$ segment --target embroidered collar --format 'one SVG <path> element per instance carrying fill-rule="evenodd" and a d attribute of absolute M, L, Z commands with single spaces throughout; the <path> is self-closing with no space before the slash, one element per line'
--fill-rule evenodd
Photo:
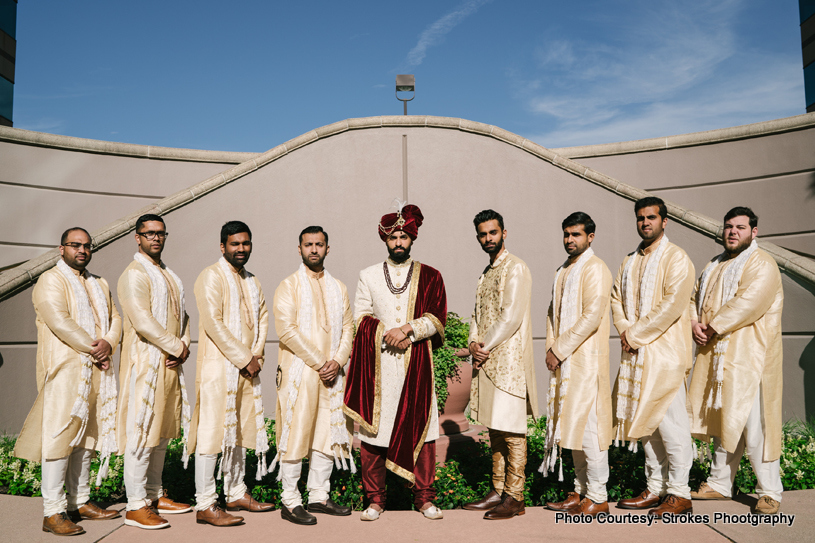
<path fill-rule="evenodd" d="M 646 255 L 651 253 L 658 249 L 659 246 L 663 243 L 665 239 L 664 233 L 658 240 L 647 247 L 643 248 L 641 243 L 638 247 L 638 253 L 642 255 Z"/>
<path fill-rule="evenodd" d="M 508 250 L 504 247 L 502 254 L 490 265 L 493 269 L 494 268 L 500 265 L 507 258 L 509 254 Z"/>
<path fill-rule="evenodd" d="M 412 264 L 413 260 L 412 257 L 408 258 L 408 259 L 401 263 L 397 263 L 389 257 L 386 261 L 389 266 L 397 268 L 403 268 L 408 266 Z"/>

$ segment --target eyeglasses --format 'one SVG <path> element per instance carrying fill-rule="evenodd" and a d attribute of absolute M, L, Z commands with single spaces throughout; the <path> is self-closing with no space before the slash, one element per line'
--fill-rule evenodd
<path fill-rule="evenodd" d="M 92 247 L 90 243 L 86 244 L 82 244 L 74 242 L 70 243 L 64 243 L 63 245 L 64 247 L 68 247 L 73 249 L 77 249 L 81 247 L 85 249 L 86 250 L 90 251 Z"/>
<path fill-rule="evenodd" d="M 163 232 L 150 231 L 146 232 L 140 232 L 136 234 L 143 237 L 151 241 L 157 239 L 164 239 L 170 234 L 167 232 Z"/>

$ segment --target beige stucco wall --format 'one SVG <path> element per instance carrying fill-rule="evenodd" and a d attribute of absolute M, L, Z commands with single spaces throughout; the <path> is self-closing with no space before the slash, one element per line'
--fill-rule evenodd
<path fill-rule="evenodd" d="M 185 281 L 195 340 L 198 320 L 191 288 L 199 271 L 219 258 L 218 233 L 223 221 L 242 219 L 254 230 L 255 249 L 248 267 L 260 278 L 270 303 L 275 286 L 298 267 L 297 234 L 306 225 L 321 224 L 330 234 L 331 253 L 326 263 L 334 275 L 346 283 L 353 297 L 359 269 L 383 260 L 387 253 L 376 232 L 377 220 L 402 193 L 402 136 L 408 140 L 408 190 L 410 202 L 420 206 L 426 217 L 413 253 L 417 259 L 441 270 L 447 284 L 449 309 L 469 316 L 476 281 L 487 260 L 475 240 L 472 216 L 488 206 L 503 213 L 509 233 L 508 249 L 528 262 L 533 274 L 533 321 L 541 407 L 545 405 L 547 373 L 543 364 L 546 313 L 554 270 L 564 259 L 559 222 L 572 211 L 581 210 L 592 214 L 599 227 L 593 248 L 615 274 L 624 255 L 637 245 L 632 202 L 504 141 L 464 131 L 425 127 L 382 127 L 344 132 L 314 141 L 165 215 L 170 237 L 164 259 Z M 165 195 L 202 180 L 230 164 L 142 159 L 0 143 L 0 150 L 17 160 L 17 179 L 41 179 L 62 175 L 61 163 L 84 164 L 90 170 L 107 173 L 82 185 L 65 178 L 62 187 L 86 186 L 95 191 L 133 195 L 132 186 L 148 187 L 154 196 Z M 35 328 L 29 288 L 0 303 L 0 429 L 16 434 L 35 396 L 34 379 Z M 815 414 L 815 299 L 812 284 L 784 277 L 786 303 L 784 317 L 785 379 L 784 411 L 786 419 Z M 704 146 L 713 158 L 702 160 L 689 156 L 697 147 L 576 160 L 627 183 L 647 189 L 645 172 L 666 172 L 678 167 L 701 179 L 722 179 L 707 173 L 716 156 L 714 149 L 736 141 Z M 19 221 L 26 221 L 33 233 L 56 246 L 58 233 L 71 224 L 86 224 L 91 231 L 111 220 L 95 216 L 93 204 L 76 204 L 77 214 L 64 211 L 66 200 L 43 200 L 25 210 L 4 200 L 3 226 L 17 235 Z M 752 159 L 762 175 L 769 175 L 764 161 L 754 155 L 761 142 L 778 152 L 811 147 L 813 131 L 800 131 L 747 140 L 755 145 L 737 152 L 724 148 L 735 166 Z M 115 284 L 136 249 L 132 235 L 125 235 L 98 251 L 89 269 Z M 690 254 L 698 271 L 720 249 L 709 236 L 674 222 L 667 235 Z M 745 203 L 742 191 L 717 194 L 718 201 L 708 202 L 706 196 L 689 200 L 685 205 L 705 204 L 704 214 L 719 218 L 730 206 Z M 264 387 L 267 413 L 274 413 L 273 367 L 276 361 L 276 337 L 270 333 Z M 25 155 L 34 151 L 51 167 L 39 178 L 27 172 Z M 779 208 L 763 209 L 774 196 L 770 190 L 754 206 L 762 218 L 761 226 L 772 223 Z M 815 158 L 798 151 L 798 171 L 815 168 Z M 612 338 L 613 374 L 619 359 L 617 344 Z M 125 215 L 150 202 L 141 200 L 117 216 Z M 194 364 L 187 364 L 188 382 L 194 382 Z M 145 180 L 138 176 L 139 168 L 147 171 Z M 788 161 L 778 160 L 776 167 L 786 166 Z"/>

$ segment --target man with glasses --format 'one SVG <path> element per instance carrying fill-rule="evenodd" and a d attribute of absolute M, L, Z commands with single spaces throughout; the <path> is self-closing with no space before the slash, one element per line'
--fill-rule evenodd
<path fill-rule="evenodd" d="M 124 317 L 124 335 L 120 367 L 121 393 L 118 414 L 118 447 L 124 454 L 124 482 L 128 498 L 125 524 L 146 529 L 168 528 L 169 522 L 159 515 L 190 512 L 190 505 L 173 502 L 162 492 L 162 474 L 166 450 L 170 439 L 180 437 L 182 428 L 185 441 L 189 433 L 190 410 L 182 365 L 189 355 L 189 319 L 185 310 L 184 287 L 180 278 L 161 261 L 167 234 L 164 221 L 159 215 L 147 214 L 137 219 L 135 238 L 138 248 L 133 260 L 120 277 L 117 290 Z M 184 463 L 187 459 L 185 442 Z"/>
<path fill-rule="evenodd" d="M 61 257 L 55 266 L 40 276 L 33 290 L 33 297 L 38 333 L 37 364 L 37 399 L 16 442 L 14 456 L 42 463 L 43 531 L 61 535 L 76 535 L 84 533 L 84 529 L 74 523 L 83 520 L 104 520 L 120 517 L 116 511 L 102 509 L 88 501 L 90 493 L 89 469 L 93 449 L 99 451 L 100 467 L 96 485 L 106 476 L 110 456 L 116 453 L 115 418 L 117 397 L 115 379 L 111 365 L 111 357 L 120 340 L 122 325 L 106 281 L 85 271 L 92 255 L 90 234 L 82 228 L 74 227 L 63 232 L 59 249 Z"/>

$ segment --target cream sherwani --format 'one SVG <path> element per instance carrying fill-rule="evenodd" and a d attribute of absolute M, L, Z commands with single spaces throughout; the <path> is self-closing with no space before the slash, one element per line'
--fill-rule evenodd
<path fill-rule="evenodd" d="M 84 437 L 78 447 L 71 447 L 70 443 L 76 436 L 81 424 L 76 419 L 58 436 L 53 436 L 69 421 L 73 404 L 77 397 L 82 363 L 81 354 L 88 354 L 93 350 L 91 337 L 78 323 L 77 302 L 70 283 L 55 266 L 41 275 L 34 287 L 32 297 L 36 314 L 38 341 L 36 364 L 36 379 L 38 395 L 16 442 L 14 454 L 20 458 L 43 463 L 43 493 L 47 517 L 65 510 L 65 495 L 62 489 L 63 482 L 67 483 L 68 493 L 67 504 L 72 510 L 87 502 L 89 496 L 88 475 L 91 451 L 97 448 L 97 438 L 101 422 L 97 406 L 102 372 L 93 366 L 91 388 L 88 398 L 89 417 Z M 109 343 L 114 354 L 121 338 L 122 326 L 121 319 L 111 297 L 107 282 L 99 277 L 95 277 L 106 297 L 109 319 L 108 333 L 102 338 Z M 100 337 L 99 312 L 93 303 L 93 296 L 89 294 L 96 324 L 96 336 Z M 81 274 L 72 269 L 88 291 L 86 279 L 90 274 L 86 271 Z M 70 476 L 65 481 L 66 469 Z"/>
<path fill-rule="evenodd" d="M 385 278 L 382 264 L 378 263 L 361 271 L 355 297 L 354 312 L 355 323 L 366 315 L 372 315 L 382 323 L 385 331 L 402 326 L 406 323 L 411 324 L 413 331 L 409 336 L 413 342 L 418 342 L 440 332 L 430 318 L 424 316 L 414 320 L 409 312 L 409 296 L 410 288 L 401 294 L 394 294 L 389 290 Z M 386 346 L 383 341 L 381 348 L 381 388 L 382 392 L 378 433 L 372 434 L 361 428 L 359 434 L 360 440 L 374 446 L 388 448 L 406 373 L 404 352 Z M 404 284 L 412 259 L 399 264 L 387 259 L 387 265 L 393 285 L 397 289 Z M 431 416 L 425 442 L 430 442 L 439 438 L 439 431 L 437 401 L 434 389 L 431 402 Z"/>
<path fill-rule="evenodd" d="M 527 415 L 538 416 L 536 383 L 533 354 L 531 322 L 531 293 L 532 283 L 530 270 L 522 260 L 505 250 L 481 275 L 476 293 L 476 304 L 470 329 L 469 342 L 485 343 L 483 348 L 491 353 L 481 370 L 477 370 L 471 386 L 471 417 L 491 429 L 526 434 Z"/>
<path fill-rule="evenodd" d="M 554 289 L 554 297 L 548 311 L 546 345 L 561 362 L 569 358 L 569 375 L 566 395 L 563 400 L 563 407 L 559 408 L 563 387 L 561 367 L 556 370 L 557 386 L 553 405 L 555 409 L 553 419 L 547 423 L 561 426 L 560 447 L 572 450 L 575 467 L 575 492 L 586 496 L 596 503 L 607 502 L 606 484 L 609 476 L 608 461 L 608 449 L 612 440 L 612 405 L 610 393 L 609 362 L 609 297 L 612 286 L 611 273 L 603 261 L 596 256 L 591 256 L 582 267 L 577 290 L 577 317 L 574 325 L 563 333 L 559 333 L 566 281 L 574 269 L 576 260 L 569 263 L 558 276 Z"/>
<path fill-rule="evenodd" d="M 498 493 L 505 492 L 517 500 L 522 500 L 526 447 L 527 415 L 537 416 L 537 398 L 531 326 L 531 274 L 525 262 L 505 250 L 480 276 L 476 293 L 476 300 L 468 342 L 484 343 L 483 349 L 490 351 L 489 357 L 480 370 L 475 370 L 471 388 L 470 412 L 473 418 L 490 429 L 491 447 L 493 451 L 493 486 Z"/>
<path fill-rule="evenodd" d="M 286 411 L 286 402 L 289 395 L 290 374 L 295 355 L 305 363 L 293 411 L 285 455 L 280 459 L 284 491 L 283 502 L 290 510 L 300 504 L 300 494 L 297 488 L 303 458 L 310 458 L 308 486 L 310 503 L 323 502 L 328 498 L 329 480 L 332 469 L 334 452 L 332 448 L 330 426 L 330 390 L 321 380 L 318 372 L 328 360 L 334 359 L 343 369 L 348 362 L 353 338 L 353 319 L 346 287 L 343 283 L 337 280 L 342 294 L 342 334 L 337 351 L 332 359 L 332 331 L 327 301 L 325 272 L 316 273 L 306 268 L 305 272 L 312 292 L 311 337 L 306 337 L 299 328 L 300 291 L 301 287 L 300 274 L 296 272 L 282 281 L 275 292 L 273 310 L 279 343 L 277 382 L 276 435 L 278 446 Z M 352 424 L 349 418 L 347 424 L 350 437 Z"/>
<path fill-rule="evenodd" d="M 708 485 L 726 496 L 730 496 L 733 479 L 743 452 L 747 452 L 758 480 L 757 493 L 780 501 L 782 489 L 779 470 L 779 461 L 782 445 L 782 395 L 783 391 L 781 317 L 783 302 L 783 291 L 780 272 L 773 256 L 758 248 L 746 262 L 734 297 L 722 305 L 723 273 L 735 259 L 723 260 L 711 272 L 700 313 L 697 309 L 698 281 L 690 309 L 694 319 L 713 328 L 718 334 L 705 346 L 699 347 L 690 387 L 690 400 L 692 411 L 692 429 L 695 437 L 705 440 L 713 437 L 716 450 Z M 730 341 L 724 357 L 724 378 L 722 384 L 722 409 L 707 408 L 707 398 L 715 381 L 713 358 L 715 343 L 721 335 L 730 333 Z"/>
<path fill-rule="evenodd" d="M 693 358 L 690 318 L 687 303 L 692 294 L 695 273 L 693 265 L 684 250 L 663 238 L 644 249 L 640 247 L 623 261 L 611 294 L 611 305 L 614 324 L 620 334 L 624 333 L 631 348 L 642 351 L 643 365 L 638 407 L 631 421 L 616 420 L 620 439 L 635 441 L 641 437 L 646 457 L 646 475 L 650 493 L 661 496 L 670 494 L 687 499 L 691 498 L 688 480 L 693 457 L 693 447 L 687 410 L 686 378 L 692 366 Z M 623 287 L 624 273 L 628 259 L 634 259 L 631 265 L 633 306 L 638 308 L 646 266 L 661 244 L 666 244 L 656 272 L 651 308 L 642 314 L 637 309 L 633 315 L 626 314 Z M 621 378 L 618 374 L 614 392 L 615 406 Z"/>
<path fill-rule="evenodd" d="M 204 510 L 216 501 L 213 472 L 217 455 L 221 452 L 227 397 L 227 378 L 224 364 L 225 360 L 242 370 L 256 355 L 263 364 L 264 348 L 268 330 L 268 313 L 260 283 L 255 277 L 248 278 L 244 270 L 237 272 L 230 266 L 241 291 L 240 315 L 241 337 L 235 337 L 230 331 L 227 323 L 230 309 L 230 290 L 227 276 L 217 262 L 202 271 L 195 283 L 194 290 L 199 312 L 199 341 L 196 370 L 196 402 L 190 429 L 190 452 L 196 452 L 196 510 Z M 232 469 L 232 487 L 224 489 L 229 502 L 240 499 L 246 490 L 243 480 L 246 448 L 255 449 L 257 431 L 252 380 L 239 375 L 236 404 L 238 425 L 235 455 L 236 465 Z M 249 287 L 246 282 L 250 280 L 255 282 L 259 294 L 258 343 L 253 346 L 254 334 L 254 321 L 251 312 Z M 202 457 L 210 457 L 204 470 L 199 470 L 199 462 L 203 462 Z"/>
<path fill-rule="evenodd" d="M 168 295 L 167 326 L 163 327 L 154 317 L 151 307 L 152 288 L 150 279 L 141 263 L 134 260 L 124 271 L 119 280 L 117 289 L 124 316 L 124 334 L 120 365 L 120 389 L 117 427 L 119 450 L 125 452 L 125 481 L 128 497 L 128 510 L 137 510 L 161 494 L 161 475 L 167 445 L 170 439 L 180 437 L 182 397 L 177 368 L 167 368 L 164 362 L 169 356 L 179 356 L 190 343 L 189 320 L 187 314 L 181 315 L 180 292 L 174 280 L 161 266 L 155 266 L 166 282 Z M 128 446 L 128 437 L 132 441 L 135 437 L 134 420 L 138 411 L 150 365 L 149 345 L 157 346 L 163 354 L 157 375 L 153 413 L 146 428 L 146 438 L 142 455 L 136 455 L 134 442 Z"/>

